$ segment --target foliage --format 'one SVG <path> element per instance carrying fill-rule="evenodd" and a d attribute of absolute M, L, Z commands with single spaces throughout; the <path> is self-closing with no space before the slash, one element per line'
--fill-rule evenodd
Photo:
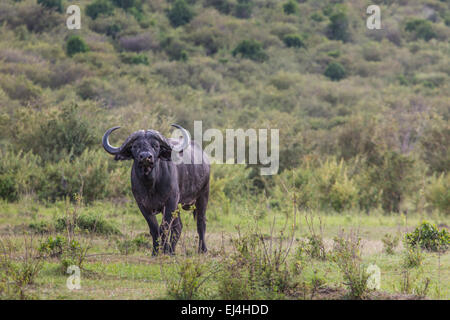
<path fill-rule="evenodd" d="M 260 62 L 262 62 L 268 59 L 267 55 L 264 51 L 261 43 L 257 41 L 253 40 L 242 40 L 236 47 L 232 52 L 233 56 L 235 56 L 240 55 L 241 57 L 253 60 Z"/>
<path fill-rule="evenodd" d="M 341 40 L 345 42 L 349 41 L 350 37 L 349 28 L 349 19 L 346 13 L 342 11 L 339 11 L 334 13 L 329 16 L 330 22 L 328 25 L 327 33 L 328 31 L 328 37 L 333 40 Z"/>
<path fill-rule="evenodd" d="M 297 13 L 298 9 L 298 5 L 295 1 L 291 0 L 289 0 L 289 1 L 283 4 L 283 9 L 284 13 L 290 15 L 288 14 L 293 14 Z"/>
<path fill-rule="evenodd" d="M 324 75 L 334 81 L 338 81 L 346 77 L 347 73 L 345 67 L 341 64 L 337 62 L 331 62 L 327 67 L 324 72 Z"/>
<path fill-rule="evenodd" d="M 431 182 L 427 187 L 425 192 L 425 196 L 428 203 L 430 203 L 432 207 L 437 209 L 447 215 L 450 215 L 450 174 L 446 174 L 442 173 L 441 175 L 437 176 L 433 176 Z"/>
<path fill-rule="evenodd" d="M 167 16 L 171 23 L 173 27 L 178 27 L 186 24 L 189 23 L 194 16 L 194 12 L 186 2 L 185 0 L 176 0 L 171 8 L 167 12 Z"/>
<path fill-rule="evenodd" d="M 356 299 L 361 299 L 365 297 L 369 291 L 368 284 L 369 275 L 366 270 L 365 266 L 361 263 L 360 248 L 360 243 L 361 239 L 357 235 L 353 234 L 346 238 L 342 235 L 334 238 L 334 245 L 332 254 L 332 258 L 339 268 L 343 275 L 344 279 L 344 284 L 349 288 L 349 297 Z"/>
<path fill-rule="evenodd" d="M 417 246 L 424 249 L 431 251 L 446 251 L 450 244 L 450 235 L 446 229 L 439 230 L 436 226 L 428 222 L 424 221 L 412 232 L 406 234 L 405 240 L 409 247 L 413 248 Z"/>
<path fill-rule="evenodd" d="M 283 37 L 283 41 L 287 47 L 294 47 L 296 48 L 305 47 L 305 44 L 301 36 L 296 34 L 288 34 Z"/>
<path fill-rule="evenodd" d="M 71 57 L 74 55 L 78 53 L 84 53 L 90 51 L 89 47 L 86 43 L 81 37 L 76 35 L 73 35 L 68 38 L 66 45 L 66 51 L 67 55 Z"/>
<path fill-rule="evenodd" d="M 399 241 L 399 237 L 395 236 L 391 236 L 393 235 L 386 233 L 382 239 L 383 245 L 383 250 L 386 254 L 391 255 L 395 254 L 394 253 L 395 248 L 398 246 Z"/>
<path fill-rule="evenodd" d="M 405 26 L 405 30 L 409 32 L 414 32 L 416 38 L 426 40 L 424 41 L 428 41 L 431 39 L 436 37 L 436 34 L 430 21 L 422 19 L 412 19 L 414 20 L 407 21 Z"/>
<path fill-rule="evenodd" d="M 61 13 L 63 12 L 63 9 L 62 0 L 37 0 L 37 3 L 45 7 L 46 8 L 53 9 Z"/>
<path fill-rule="evenodd" d="M 108 0 L 95 0 L 94 2 L 86 6 L 85 10 L 86 14 L 87 15 L 91 18 L 95 20 L 100 14 L 106 15 L 110 15 L 113 13 L 113 9 L 114 9 L 110 1 Z"/>

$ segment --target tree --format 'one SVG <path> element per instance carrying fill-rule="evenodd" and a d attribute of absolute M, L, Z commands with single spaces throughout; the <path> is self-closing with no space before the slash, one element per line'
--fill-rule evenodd
<path fill-rule="evenodd" d="M 82 53 L 87 52 L 89 51 L 89 47 L 81 37 L 76 35 L 72 35 L 68 40 L 67 42 L 66 49 L 66 53 L 71 57 L 77 53 Z"/>
<path fill-rule="evenodd" d="M 327 67 L 324 73 L 324 75 L 334 81 L 338 81 L 346 77 L 346 71 L 344 67 L 344 66 L 339 63 L 335 62 L 331 62 Z"/>
<path fill-rule="evenodd" d="M 247 58 L 252 60 L 261 62 L 265 61 L 268 57 L 266 53 L 264 51 L 261 44 L 257 41 L 253 40 L 242 40 L 238 45 L 232 52 L 233 56 L 240 55 L 244 58 Z"/>
<path fill-rule="evenodd" d="M 167 15 L 168 19 L 169 19 L 172 26 L 174 27 L 178 27 L 186 24 L 190 22 L 194 16 L 194 12 L 193 11 L 190 7 L 185 1 L 186 0 L 176 0 L 172 7 L 168 10 Z"/>
<path fill-rule="evenodd" d="M 329 16 L 330 22 L 327 29 L 328 38 L 334 40 L 340 40 L 345 42 L 349 40 L 350 36 L 349 31 L 349 20 L 345 12 L 340 11 L 332 14 Z"/>

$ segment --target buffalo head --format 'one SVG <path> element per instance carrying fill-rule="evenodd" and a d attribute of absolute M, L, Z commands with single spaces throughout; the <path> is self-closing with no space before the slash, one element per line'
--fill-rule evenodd
<path fill-rule="evenodd" d="M 178 125 L 174 124 L 171 125 L 181 130 L 183 136 L 183 140 L 181 144 L 178 144 L 177 141 L 167 139 L 156 130 L 140 130 L 131 134 L 120 147 L 114 147 L 109 144 L 109 135 L 121 127 L 114 127 L 107 130 L 103 136 L 102 143 L 105 150 L 109 153 L 115 156 L 115 160 L 126 160 L 133 159 L 143 171 L 145 175 L 149 175 L 159 160 L 167 161 L 171 160 L 172 151 L 177 152 L 183 151 L 190 143 L 190 135 L 185 129 Z"/>

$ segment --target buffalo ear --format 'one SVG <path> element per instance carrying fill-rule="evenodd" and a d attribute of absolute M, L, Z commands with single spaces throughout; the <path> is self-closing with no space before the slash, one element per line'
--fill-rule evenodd
<path fill-rule="evenodd" d="M 170 147 L 165 146 L 161 144 L 160 149 L 159 157 L 163 160 L 165 161 L 169 161 L 171 160 L 171 156 L 172 150 Z"/>
<path fill-rule="evenodd" d="M 117 154 L 116 154 L 114 159 L 117 161 L 122 160 L 129 160 L 133 158 L 130 148 L 126 148 L 126 149 Z"/>

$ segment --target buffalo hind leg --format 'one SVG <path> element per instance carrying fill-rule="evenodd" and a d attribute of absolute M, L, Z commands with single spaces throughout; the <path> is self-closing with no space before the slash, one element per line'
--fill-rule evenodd
<path fill-rule="evenodd" d="M 205 242 L 206 222 L 206 210 L 208 199 L 209 188 L 206 188 L 207 191 L 198 198 L 195 203 L 196 207 L 194 211 L 194 215 L 197 221 L 197 230 L 199 237 L 199 242 L 198 251 L 201 253 L 207 253 L 207 247 Z"/>

